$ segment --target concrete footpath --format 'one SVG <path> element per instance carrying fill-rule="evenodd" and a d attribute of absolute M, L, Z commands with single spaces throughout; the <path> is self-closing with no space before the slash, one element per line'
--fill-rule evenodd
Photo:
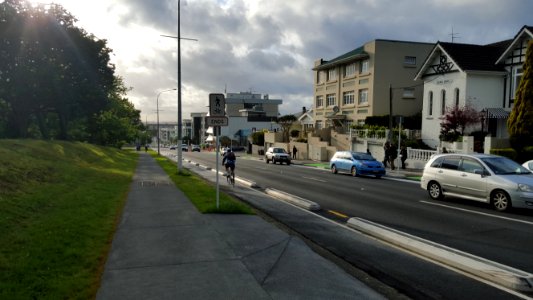
<path fill-rule="evenodd" d="M 385 298 L 335 265 L 314 252 L 299 238 L 288 234 L 258 216 L 205 214 L 200 214 L 183 193 L 173 185 L 169 178 L 149 154 L 140 153 L 140 160 L 132 182 L 126 205 L 114 239 L 96 299 L 383 299 Z"/>

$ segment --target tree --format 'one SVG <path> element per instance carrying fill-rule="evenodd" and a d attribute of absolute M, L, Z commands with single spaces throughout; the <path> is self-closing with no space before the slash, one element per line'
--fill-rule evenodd
<path fill-rule="evenodd" d="M 278 118 L 277 120 L 277 124 L 279 124 L 282 128 L 284 141 L 288 143 L 289 139 L 290 129 L 293 123 L 297 121 L 297 119 L 294 115 L 290 114 L 289 115 L 285 115 Z"/>
<path fill-rule="evenodd" d="M 533 41 L 529 41 L 526 52 L 525 61 L 523 67 L 523 74 L 515 95 L 515 101 L 507 123 L 510 140 L 512 146 L 517 152 L 519 156 L 518 160 L 521 160 L 521 153 L 526 146 L 533 146 Z"/>
<path fill-rule="evenodd" d="M 127 91 L 121 78 L 115 77 L 115 67 L 110 62 L 110 51 L 105 40 L 100 40 L 74 25 L 76 19 L 59 4 L 46 5 L 42 4 L 35 5 L 22 0 L 5 0 L 0 5 L 0 65 L 2 69 L 0 73 L 0 105 L 7 110 L 0 115 L 0 137 L 10 137 L 14 138 L 27 137 L 90 141 L 105 144 L 109 142 L 113 145 L 118 144 L 113 136 L 132 137 L 131 132 L 140 129 L 140 115 L 124 97 Z M 122 128 L 107 126 L 111 123 Z M 112 130 L 116 130 L 118 134 L 110 134 Z M 99 132 L 105 126 L 105 132 Z"/>
<path fill-rule="evenodd" d="M 447 107 L 445 115 L 440 119 L 442 120 L 441 124 L 440 138 L 444 141 L 454 141 L 460 136 L 464 135 L 464 131 L 466 128 L 468 126 L 479 122 L 480 118 L 480 114 L 475 109 L 467 105 L 459 108 L 459 106 Z"/>

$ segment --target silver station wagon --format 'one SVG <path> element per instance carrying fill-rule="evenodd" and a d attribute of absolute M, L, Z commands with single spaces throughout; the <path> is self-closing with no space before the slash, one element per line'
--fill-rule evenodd
<path fill-rule="evenodd" d="M 504 157 L 493 155 L 472 153 L 474 154 L 436 154 L 426 163 L 421 180 L 421 187 L 427 190 L 429 195 L 433 199 L 441 199 L 445 196 L 451 196 L 471 200 L 489 203 L 498 211 L 505 211 L 512 207 L 533 209 L 533 174 L 528 170 L 514 161 Z"/>

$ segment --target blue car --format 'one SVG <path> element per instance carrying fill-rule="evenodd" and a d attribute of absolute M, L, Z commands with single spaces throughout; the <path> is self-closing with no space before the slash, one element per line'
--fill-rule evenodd
<path fill-rule="evenodd" d="M 363 152 L 337 151 L 331 159 L 329 165 L 330 169 L 333 174 L 337 174 L 339 172 L 344 172 L 349 173 L 353 176 L 365 175 L 370 176 L 374 176 L 377 178 L 381 178 L 386 172 L 384 167 L 382 163 L 378 161 L 371 155 Z"/>

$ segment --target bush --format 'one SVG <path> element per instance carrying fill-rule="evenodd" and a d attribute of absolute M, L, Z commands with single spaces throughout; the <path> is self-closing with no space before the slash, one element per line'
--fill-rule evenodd
<path fill-rule="evenodd" d="M 300 131 L 298 130 L 291 130 L 290 133 L 291 137 L 295 138 L 299 136 Z"/>

